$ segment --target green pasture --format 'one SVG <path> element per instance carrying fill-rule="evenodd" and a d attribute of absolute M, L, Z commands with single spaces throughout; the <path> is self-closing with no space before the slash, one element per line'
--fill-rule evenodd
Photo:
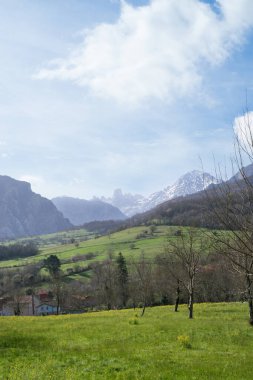
<path fill-rule="evenodd" d="M 80 241 L 75 237 L 75 242 L 73 243 L 62 244 L 60 243 L 52 245 L 49 243 L 51 234 L 40 238 L 45 243 L 40 245 L 40 252 L 37 256 L 24 259 L 10 260 L 0 262 L 0 267 L 6 267 L 21 266 L 38 261 L 42 260 L 47 256 L 51 254 L 56 254 L 63 262 L 70 259 L 75 256 L 91 253 L 97 254 L 91 261 L 100 261 L 106 258 L 109 252 L 117 254 L 121 251 L 127 258 L 133 258 L 140 254 L 144 249 L 147 256 L 151 256 L 162 252 L 169 236 L 170 238 L 174 238 L 175 227 L 159 226 L 153 235 L 149 235 L 149 227 L 136 227 L 96 238 L 94 236 L 85 241 Z M 139 234 L 146 232 L 145 237 L 137 238 Z M 65 267 L 63 264 L 63 269 L 72 266 L 68 263 Z M 80 246 L 75 246 L 77 241 Z M 85 230 L 82 236 L 85 236 Z M 71 235 L 70 233 L 68 240 L 70 239 Z M 79 230 L 79 237 L 81 234 Z"/>
<path fill-rule="evenodd" d="M 128 310 L 86 313 L 81 315 L 74 315 L 43 317 L 0 317 L 0 380 L 37 380 L 46 379 L 73 380 L 77 379 L 98 380 L 114 379 L 129 380 L 141 379 L 152 380 L 156 379 L 167 380 L 252 380 L 253 366 L 252 356 L 253 348 L 253 327 L 247 323 L 247 305 L 239 302 L 229 304 L 199 304 L 195 306 L 195 319 L 188 320 L 186 306 L 181 306 L 180 311 L 176 314 L 171 306 L 148 308 L 143 318 L 137 317 L 139 310 Z"/>
<path fill-rule="evenodd" d="M 98 237 L 94 235 L 89 235 L 87 231 L 81 229 L 49 235 L 34 237 L 35 241 L 39 241 L 39 254 L 33 257 L 24 258 L 15 260 L 0 261 L 0 268 L 13 268 L 13 269 L 44 260 L 49 255 L 54 254 L 58 256 L 62 263 L 61 268 L 70 281 L 74 279 L 84 281 L 89 276 L 89 272 L 81 272 L 77 274 L 69 274 L 68 270 L 73 270 L 78 266 L 85 269 L 90 264 L 97 261 L 103 261 L 111 254 L 116 255 L 121 251 L 128 262 L 137 259 L 143 251 L 146 258 L 152 258 L 164 252 L 164 248 L 168 245 L 170 241 L 176 239 L 175 232 L 180 228 L 168 226 L 157 226 L 156 231 L 152 234 L 149 226 L 141 226 L 127 229 L 114 233 Z M 82 255 L 92 254 L 93 256 L 89 258 L 83 258 Z M 71 239 L 75 239 L 73 243 L 69 243 Z M 197 233 L 202 232 L 198 228 Z M 61 239 L 66 238 L 66 242 Z M 51 243 L 54 239 L 54 244 Z"/>

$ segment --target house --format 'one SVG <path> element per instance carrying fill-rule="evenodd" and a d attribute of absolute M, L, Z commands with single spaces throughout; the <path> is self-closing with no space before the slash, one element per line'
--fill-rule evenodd
<path fill-rule="evenodd" d="M 49 301 L 51 302 L 46 302 L 40 303 L 40 304 L 36 306 L 36 313 L 34 313 L 38 316 L 47 315 L 53 315 L 57 314 L 57 305 L 55 301 Z M 60 312 L 60 308 L 59 306 L 58 312 Z"/>
<path fill-rule="evenodd" d="M 7 307 L 7 303 L 11 300 L 10 297 L 3 297 L 1 298 L 0 299 L 0 316 L 10 315 L 14 315 L 12 313 L 12 308 Z"/>
<path fill-rule="evenodd" d="M 15 315 L 26 316 L 30 316 L 35 315 L 36 306 L 39 304 L 39 299 L 35 296 L 29 295 L 31 296 L 22 296 L 8 297 L 0 299 L 0 315 L 3 316 L 11 316 Z"/>
<path fill-rule="evenodd" d="M 57 314 L 57 305 L 51 293 L 44 290 L 40 290 L 37 295 L 28 295 L 24 296 L 18 295 L 19 296 L 0 298 L 0 316 L 9 316 L 20 315 L 18 316 L 48 315 Z M 60 312 L 60 307 L 58 311 Z"/>

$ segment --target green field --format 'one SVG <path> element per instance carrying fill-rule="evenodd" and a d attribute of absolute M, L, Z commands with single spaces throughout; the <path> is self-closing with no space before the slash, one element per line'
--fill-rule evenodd
<path fill-rule="evenodd" d="M 93 235 L 89 235 L 86 230 L 75 230 L 68 233 L 55 234 L 43 236 L 32 239 L 39 242 L 40 253 L 36 256 L 25 259 L 9 260 L 0 262 L 0 268 L 13 267 L 19 267 L 39 261 L 43 260 L 47 256 L 51 254 L 56 254 L 62 262 L 62 270 L 66 272 L 67 268 L 73 267 L 72 257 L 91 253 L 95 254 L 95 257 L 89 260 L 81 260 L 77 262 L 80 265 L 86 266 L 92 262 L 104 260 L 107 256 L 109 252 L 116 254 L 120 252 L 129 260 L 139 256 L 144 250 L 146 257 L 152 257 L 163 252 L 165 246 L 170 239 L 175 239 L 175 232 L 179 227 L 159 226 L 152 236 L 149 232 L 149 227 L 142 226 L 127 229 L 119 232 L 97 238 Z M 75 243 L 69 243 L 71 237 L 75 239 Z M 78 241 L 79 247 L 75 246 Z M 63 239 L 63 243 L 58 242 Z M 83 241 L 84 237 L 88 239 Z M 22 241 L 28 240 L 24 238 Z"/>
<path fill-rule="evenodd" d="M 195 310 L 195 320 L 188 320 L 186 306 L 182 306 L 179 313 L 174 313 L 171 306 L 148 308 L 143 319 L 134 315 L 139 311 L 129 310 L 89 313 L 80 315 L 43 317 L 0 317 L 0 379 L 20 380 L 43 379 L 125 379 L 164 379 L 191 379 L 244 380 L 253 378 L 253 363 L 252 359 L 253 345 L 253 329 L 247 322 L 247 305 L 239 303 L 231 304 L 197 304 Z M 186 345 L 179 341 L 181 339 L 188 341 Z"/>

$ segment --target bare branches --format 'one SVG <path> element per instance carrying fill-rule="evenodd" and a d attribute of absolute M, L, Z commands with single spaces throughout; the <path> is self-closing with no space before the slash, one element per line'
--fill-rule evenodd
<path fill-rule="evenodd" d="M 171 258 L 175 260 L 181 267 L 183 271 L 183 276 L 179 279 L 187 290 L 188 294 L 189 319 L 193 318 L 194 292 L 195 282 L 195 278 L 198 272 L 201 254 L 202 254 L 206 247 L 206 239 L 203 239 L 203 237 L 198 235 L 197 231 L 193 229 L 188 229 L 179 235 L 175 240 L 171 241 L 167 248 L 169 254 L 171 254 Z"/>

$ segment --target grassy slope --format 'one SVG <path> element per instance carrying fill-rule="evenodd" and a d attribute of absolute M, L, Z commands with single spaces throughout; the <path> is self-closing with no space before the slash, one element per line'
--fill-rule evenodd
<path fill-rule="evenodd" d="M 142 249 L 149 256 L 162 252 L 168 234 L 173 236 L 170 238 L 174 238 L 173 233 L 178 228 L 174 227 L 160 226 L 155 233 L 154 236 L 148 236 L 147 238 L 137 239 L 135 237 L 144 230 L 149 230 L 149 228 L 142 226 L 129 229 L 95 239 L 94 238 L 86 241 L 81 241 L 79 247 L 77 247 L 73 244 L 51 244 L 51 239 L 50 235 L 40 238 L 45 243 L 40 246 L 40 254 L 35 257 L 24 259 L 4 261 L 0 262 L 0 267 L 22 266 L 23 265 L 41 260 L 47 255 L 52 254 L 57 254 L 60 259 L 65 260 L 80 254 L 86 254 L 92 252 L 97 254 L 96 258 L 89 261 L 89 263 L 95 260 L 98 261 L 105 259 L 108 251 L 114 251 L 116 254 L 121 251 L 127 258 L 134 257 L 141 253 Z M 74 265 L 70 263 L 62 266 L 63 270 Z M 135 243 L 135 248 L 131 250 L 131 243 Z M 77 264 L 83 264 L 85 263 L 79 262 Z M 80 230 L 78 235 L 81 235 Z M 85 237 L 85 231 L 83 233 Z"/>
<path fill-rule="evenodd" d="M 72 316 L 46 317 L 0 317 L 0 379 L 22 380 L 41 379 L 99 379 L 120 379 L 129 380 L 140 379 L 203 380 L 207 379 L 228 380 L 251 380 L 253 369 L 252 355 L 253 345 L 253 329 L 247 322 L 247 304 L 196 304 L 196 318 L 188 321 L 186 307 L 181 307 L 180 313 L 174 313 L 172 307 L 163 307 L 148 309 L 144 318 L 138 318 L 139 324 L 135 325 L 129 323 L 134 315 L 133 310 L 103 312 Z M 189 334 L 192 347 L 188 349 L 181 346 L 176 337 Z"/>

